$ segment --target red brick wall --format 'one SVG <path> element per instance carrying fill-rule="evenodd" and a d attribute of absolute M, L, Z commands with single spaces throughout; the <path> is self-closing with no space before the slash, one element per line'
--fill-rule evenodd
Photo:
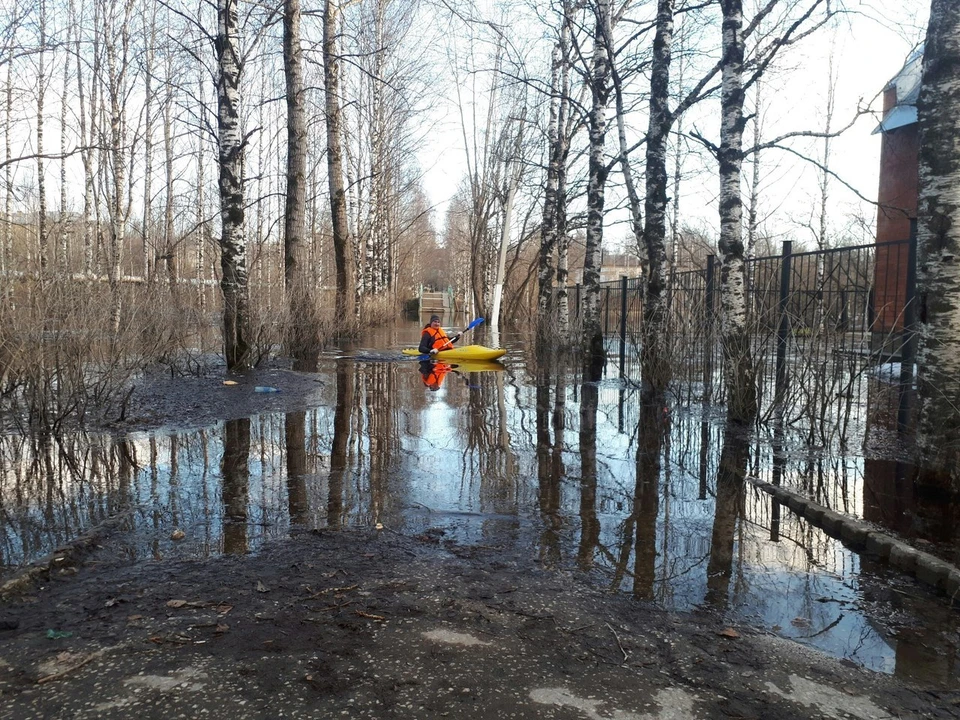
<path fill-rule="evenodd" d="M 876 240 L 877 244 L 874 291 L 875 331 L 888 332 L 901 329 L 906 278 L 908 249 L 906 245 L 883 247 L 884 242 L 906 240 L 910 233 L 910 220 L 917 217 L 918 191 L 918 125 L 916 123 L 883 133 L 881 145 L 880 173 Z"/>

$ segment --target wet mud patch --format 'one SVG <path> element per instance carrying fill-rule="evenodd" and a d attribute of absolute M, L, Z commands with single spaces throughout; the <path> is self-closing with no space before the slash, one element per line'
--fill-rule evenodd
<path fill-rule="evenodd" d="M 127 564 L 107 537 L 70 573 L 56 574 L 0 606 L 0 614 L 15 627 L 0 634 L 0 717 L 146 718 L 184 715 L 222 718 L 329 717 L 335 715 L 384 718 L 473 717 L 641 718 L 712 717 L 856 717 L 866 707 L 898 717 L 960 717 L 960 692 L 939 692 L 851 667 L 782 640 L 741 628 L 730 634 L 720 618 L 709 614 L 677 614 L 594 589 L 579 573 L 545 568 L 510 548 L 471 548 L 427 542 L 388 531 L 318 531 L 299 534 L 251 555 Z M 827 706 L 810 705 L 810 684 L 830 690 Z"/>

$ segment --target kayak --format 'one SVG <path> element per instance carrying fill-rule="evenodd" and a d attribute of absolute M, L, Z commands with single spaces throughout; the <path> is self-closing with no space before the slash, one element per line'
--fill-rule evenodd
<path fill-rule="evenodd" d="M 497 359 L 505 355 L 506 351 L 504 348 L 491 348 L 480 345 L 468 345 L 440 351 L 432 356 L 423 356 L 445 361 L 455 361 L 459 360 L 476 361 L 487 361 Z M 405 348 L 401 352 L 407 356 L 420 356 L 421 354 L 417 348 Z"/>
<path fill-rule="evenodd" d="M 449 363 L 453 370 L 463 373 L 495 371 L 501 371 L 505 370 L 505 366 L 497 360 L 456 360 Z"/>

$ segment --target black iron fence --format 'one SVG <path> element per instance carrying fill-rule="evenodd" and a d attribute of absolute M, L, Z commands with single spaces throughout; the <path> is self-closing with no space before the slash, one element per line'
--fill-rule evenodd
<path fill-rule="evenodd" d="M 908 422 L 912 404 L 915 354 L 914 326 L 916 246 L 915 230 L 907 240 L 794 254 L 790 241 L 783 244 L 781 255 L 752 259 L 747 262 L 748 319 L 757 371 L 757 387 L 763 416 L 780 413 L 787 422 L 807 426 L 812 436 L 843 432 L 854 419 L 855 407 L 866 405 L 869 395 L 883 396 L 902 426 Z M 722 402 L 724 390 L 722 379 L 723 356 L 719 330 L 720 266 L 712 255 L 703 269 L 674 273 L 669 286 L 670 342 L 675 393 L 687 401 Z M 601 321 L 610 356 L 622 376 L 639 379 L 638 349 L 642 317 L 642 280 L 624 277 L 601 285 Z M 579 301 L 571 303 L 572 322 L 579 321 Z M 581 287 L 571 288 L 571 295 L 578 299 Z"/>

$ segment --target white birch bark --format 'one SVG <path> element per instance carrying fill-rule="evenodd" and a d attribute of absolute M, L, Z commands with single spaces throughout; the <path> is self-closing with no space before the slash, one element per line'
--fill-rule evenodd
<path fill-rule="evenodd" d="M 128 206 L 128 162 L 126 100 L 128 89 L 130 26 L 133 7 L 133 0 L 128 0 L 122 7 L 122 13 L 111 3 L 108 12 L 108 32 L 104 46 L 106 60 L 109 128 L 108 158 L 111 177 L 108 208 L 110 227 L 108 262 L 108 276 L 112 296 L 111 323 L 114 334 L 119 332 L 122 307 L 121 284 L 122 258 L 126 230 Z"/>
<path fill-rule="evenodd" d="M 58 272 L 65 274 L 68 272 L 67 193 L 67 154 L 68 150 L 67 93 L 70 77 L 70 56 L 68 51 L 64 59 L 62 81 L 60 111 L 60 193 L 58 227 L 58 259 L 57 264 Z"/>
<path fill-rule="evenodd" d="M 611 26 L 611 0 L 596 0 L 593 9 L 595 14 L 594 43 L 590 72 L 590 82 L 592 98 L 588 121 L 589 143 L 586 238 L 583 277 L 584 295 L 582 305 L 582 342 L 584 373 L 587 379 L 599 379 L 605 359 L 600 313 L 600 275 L 604 214 L 605 191 L 608 169 L 604 156 L 607 125 L 606 114 L 610 91 L 610 60 L 609 53 Z"/>
<path fill-rule="evenodd" d="M 750 422 L 757 414 L 755 372 L 748 333 L 744 252 L 742 237 L 742 200 L 741 195 L 742 139 L 744 127 L 743 108 L 743 58 L 744 54 L 742 0 L 721 0 L 722 11 L 721 126 L 721 143 L 718 155 L 720 180 L 720 229 L 719 248 L 721 259 L 720 285 L 721 329 L 724 357 L 724 372 L 727 401 L 728 417 L 735 422 Z"/>
<path fill-rule="evenodd" d="M 644 319 L 641 355 L 643 388 L 648 400 L 659 397 L 666 389 L 671 377 L 671 359 L 669 355 L 667 339 L 667 293 L 668 267 L 666 245 L 668 199 L 667 142 L 673 119 L 668 106 L 674 25 L 673 0 L 659 0 L 651 70 L 651 82 L 646 151 L 646 190 L 645 207 L 646 223 L 638 240 L 642 240 L 647 265 L 643 307 Z M 634 222 L 635 228 L 640 219 L 635 211 Z"/>
<path fill-rule="evenodd" d="M 506 267 L 506 257 L 509 244 L 515 195 L 519 181 L 519 171 L 510 182 L 508 187 L 504 205 L 504 212 L 497 266 L 496 277 L 494 285 L 491 318 L 491 323 L 494 333 L 498 333 L 502 298 Z M 494 339 L 494 346 L 498 346 L 498 341 Z"/>
<path fill-rule="evenodd" d="M 142 254 L 141 259 L 143 278 L 153 281 L 155 272 L 151 258 L 152 192 L 154 148 L 153 135 L 153 116 L 154 94 L 153 84 L 156 35 L 156 4 L 150 3 L 142 19 L 145 44 L 144 53 L 145 68 L 144 79 L 144 129 L 143 133 L 144 172 L 141 238 L 142 242 Z M 154 257 L 159 253 L 153 252 Z"/>
<path fill-rule="evenodd" d="M 196 133 L 196 211 L 195 215 L 196 231 L 196 261 L 195 276 L 197 280 L 197 296 L 198 306 L 201 312 L 205 311 L 206 299 L 205 280 L 206 276 L 205 263 L 206 222 L 205 197 L 205 142 L 203 131 Z M 198 87 L 197 92 L 201 127 L 206 126 L 205 73 L 202 68 L 198 74 Z"/>
<path fill-rule="evenodd" d="M 954 492 L 960 491 L 960 333 L 960 146 L 960 80 L 956 73 L 960 58 L 960 6 L 953 0 L 932 0 L 924 54 L 922 84 L 918 104 L 920 139 L 918 234 L 918 292 L 922 299 L 918 357 L 918 387 L 919 413 L 917 438 L 922 462 L 926 467 L 944 473 L 944 480 Z"/>
<path fill-rule="evenodd" d="M 46 0 L 40 0 L 38 11 L 39 37 L 36 118 L 37 187 L 38 209 L 38 258 L 41 273 L 45 272 L 49 263 L 49 232 L 47 220 L 46 193 L 44 150 L 44 105 L 47 80 L 46 73 L 46 48 L 47 40 L 46 33 L 47 9 Z"/>
<path fill-rule="evenodd" d="M 218 158 L 221 217 L 221 285 L 224 301 L 224 344 L 227 366 L 230 371 L 247 368 L 250 363 L 248 300 L 248 278 L 246 258 L 246 241 L 244 229 L 245 208 L 244 197 L 244 141 L 241 124 L 241 101 L 240 82 L 242 69 L 237 4 L 237 0 L 218 0 L 218 25 L 216 43 L 218 70 L 217 84 L 218 106 Z"/>
<path fill-rule="evenodd" d="M 309 370 L 315 365 L 315 329 L 311 321 L 310 300 L 301 260 L 304 248 L 306 221 L 306 170 L 307 138 L 301 40 L 301 9 L 299 0 L 285 0 L 283 24 L 284 73 L 286 86 L 287 156 L 284 222 L 284 284 L 287 292 L 288 314 L 287 353 L 296 360 L 298 369 Z"/>
<path fill-rule="evenodd" d="M 93 235 L 91 227 L 91 219 L 93 200 L 92 142 L 94 117 L 93 112 L 88 119 L 88 102 L 85 84 L 84 63 L 80 61 L 82 48 L 81 41 L 82 32 L 77 14 L 74 0 L 70 0 L 69 6 L 70 24 L 73 33 L 74 55 L 78 59 L 76 70 L 79 124 L 78 131 L 78 139 L 80 146 L 80 157 L 83 168 L 83 199 L 81 231 L 82 235 L 81 242 L 83 254 L 82 272 L 89 276 L 93 271 Z M 90 107 L 94 107 L 95 90 L 91 88 Z M 95 3 L 95 9 L 100 6 Z"/>
<path fill-rule="evenodd" d="M 554 288 L 563 288 L 555 266 L 560 236 L 564 232 L 562 216 L 564 205 L 562 197 L 565 193 L 565 174 L 569 143 L 566 127 L 566 120 L 569 109 L 569 54 L 570 34 L 569 3 L 564 1 L 559 38 L 554 48 L 551 69 L 551 95 L 548 124 L 548 163 L 546 175 L 538 266 L 538 337 L 552 350 L 555 333 L 554 324 L 566 319 L 559 311 L 557 301 L 554 297 Z"/>
<path fill-rule="evenodd" d="M 341 332 L 352 332 L 357 318 L 355 297 L 356 289 L 354 251 L 347 220 L 346 198 L 343 177 L 341 129 L 340 71 L 337 44 L 337 35 L 339 8 L 336 0 L 324 0 L 323 27 L 324 92 L 325 96 L 328 181 L 331 208 L 336 275 L 336 294 L 335 313 Z"/>
<path fill-rule="evenodd" d="M 12 156 L 11 137 L 13 106 L 12 62 L 7 62 L 6 67 L 4 121 L 4 198 L 2 244 L 0 248 L 0 269 L 5 275 L 12 257 L 12 230 L 11 215 L 13 190 L 12 177 L 13 164 L 11 160 Z M 10 33 L 6 45 L 7 56 L 11 58 L 13 51 L 14 33 Z M 4 284 L 5 290 L 12 287 L 8 284 Z"/>

